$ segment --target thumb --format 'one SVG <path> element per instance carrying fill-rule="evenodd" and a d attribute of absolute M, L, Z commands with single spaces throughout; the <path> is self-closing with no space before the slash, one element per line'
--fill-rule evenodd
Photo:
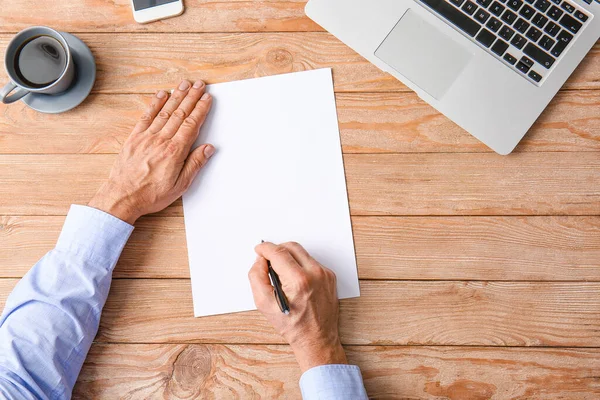
<path fill-rule="evenodd" d="M 186 189 L 190 186 L 200 170 L 207 162 L 210 157 L 214 154 L 215 150 L 214 146 L 207 144 L 198 147 L 191 152 L 187 158 L 178 179 L 179 186 Z"/>

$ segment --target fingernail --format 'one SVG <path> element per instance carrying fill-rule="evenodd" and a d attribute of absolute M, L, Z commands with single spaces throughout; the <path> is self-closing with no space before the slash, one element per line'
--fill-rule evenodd
<path fill-rule="evenodd" d="M 201 100 L 206 100 L 210 99 L 211 95 L 208 93 L 204 93 L 202 97 L 201 96 Z"/>
<path fill-rule="evenodd" d="M 182 80 L 178 88 L 183 91 L 189 89 L 190 85 L 189 81 L 185 80 Z"/>
<path fill-rule="evenodd" d="M 166 97 L 167 96 L 167 92 L 163 90 L 159 90 L 157 94 L 157 98 L 161 99 Z"/>
<path fill-rule="evenodd" d="M 204 154 L 207 159 L 211 157 L 214 154 L 215 150 L 215 148 L 211 145 L 207 145 L 204 150 Z"/>
<path fill-rule="evenodd" d="M 195 82 L 193 87 L 197 89 L 198 89 L 204 86 L 204 82 L 202 81 L 197 81 Z"/>

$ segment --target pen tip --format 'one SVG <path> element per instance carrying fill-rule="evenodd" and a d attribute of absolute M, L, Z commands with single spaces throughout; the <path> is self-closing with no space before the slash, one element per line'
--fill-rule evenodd
<path fill-rule="evenodd" d="M 261 240 L 261 243 L 264 243 L 264 240 Z"/>
<path fill-rule="evenodd" d="M 289 315 L 290 312 L 287 310 L 285 311 L 284 312 L 285 315 Z"/>

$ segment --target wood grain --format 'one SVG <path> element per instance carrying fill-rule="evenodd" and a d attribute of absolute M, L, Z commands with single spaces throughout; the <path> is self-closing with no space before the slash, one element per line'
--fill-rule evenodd
<path fill-rule="evenodd" d="M 478 152 L 492 152 L 487 147 L 439 113 L 411 92 L 401 93 L 341 93 L 336 96 L 343 149 L 344 153 Z M 0 140 L 3 154 L 67 153 L 117 153 L 151 97 L 142 94 L 122 95 L 93 94 L 81 106 L 65 114 L 45 115 L 30 109 L 23 102 L 8 106 L 0 105 Z M 600 90 L 560 92 L 517 148 L 516 152 L 549 151 L 600 151 Z"/>
<path fill-rule="evenodd" d="M 351 211 L 354 215 L 596 215 L 600 209 L 600 188 L 597 184 L 600 159 L 595 152 L 567 153 L 550 152 L 546 153 L 519 153 L 506 157 L 490 153 L 354 155 L 349 153 L 344 157 Z M 0 155 L 0 215 L 66 215 L 70 203 L 86 204 L 107 177 L 115 155 Z M 181 216 L 183 211 L 180 200 L 159 215 Z"/>
<path fill-rule="evenodd" d="M 488 280 L 600 281 L 600 217 L 352 217 L 360 279 L 437 280 Z M 122 254 L 114 275 L 119 278 L 189 278 L 189 270 L 183 217 L 146 217 L 137 222 L 136 228 Z M 48 251 L 53 248 L 65 217 L 22 217 L 0 217 L 0 258 L 3 262 L 0 277 L 20 277 Z"/>
<path fill-rule="evenodd" d="M 96 58 L 98 73 L 94 91 L 102 93 L 153 93 L 157 90 L 171 88 L 183 78 L 203 79 L 210 83 L 230 81 L 318 68 L 332 68 L 336 92 L 356 92 L 409 91 L 406 87 L 390 75 L 378 69 L 328 33 L 310 32 L 289 34 L 283 33 L 262 33 L 154 34 L 81 34 L 77 35 L 90 47 Z M 569 89 L 600 89 L 600 43 L 596 45 L 563 88 Z M 4 58 L 4 50 L 12 35 L 0 34 L 0 57 Z M 7 79 L 4 70 L 0 70 L 0 82 Z"/>
<path fill-rule="evenodd" d="M 600 209 L 600 188 L 597 184 L 600 159 L 595 153 L 518 153 L 506 158 L 492 154 L 345 155 L 346 175 L 352 215 L 582 215 L 597 214 Z"/>
<path fill-rule="evenodd" d="M 390 153 L 437 152 L 491 152 L 491 150 L 419 98 L 415 93 L 341 93 L 337 95 L 337 106 L 344 153 Z M 558 94 L 514 151 L 518 152 L 541 151 L 600 151 L 600 115 L 597 110 L 600 105 L 600 92 L 592 91 L 563 91 Z"/>
<path fill-rule="evenodd" d="M 364 279 L 422 279 L 440 280 L 444 279 L 491 280 L 539 280 L 543 281 L 566 280 L 598 280 L 600 276 L 600 217 L 412 217 L 406 218 L 386 217 L 353 217 L 353 226 L 360 277 Z"/>
<path fill-rule="evenodd" d="M 232 1 L 212 0 L 184 0 L 185 13 L 175 18 L 167 19 L 148 24 L 138 24 L 133 19 L 131 4 L 129 0 L 83 0 L 71 2 L 40 2 L 32 0 L 15 0 L 2 3 L 2 13 L 0 17 L 0 32 L 16 32 L 33 25 L 43 24 L 59 30 L 73 32 L 257 32 L 280 31 L 319 31 L 323 29 L 310 20 L 304 13 L 305 0 L 283 0 L 255 1 L 236 0 Z"/>
<path fill-rule="evenodd" d="M 449 345 L 600 347 L 600 283 L 480 282 L 422 282 L 400 281 L 393 282 L 361 281 L 361 298 L 342 300 L 340 310 L 340 332 L 342 343 L 350 345 Z M 191 288 L 189 280 L 165 279 L 118 279 L 113 281 L 111 292 L 102 315 L 97 341 L 115 343 L 161 343 L 280 344 L 283 340 L 257 311 L 193 319 Z M 1 279 L 0 286 L 1 302 L 17 281 L 12 279 Z"/>
<path fill-rule="evenodd" d="M 409 347 L 362 346 L 346 348 L 349 361 L 360 366 L 369 397 L 379 399 L 406 398 L 463 400 L 461 399 L 522 399 L 542 396 L 546 399 L 587 399 L 600 395 L 599 378 L 596 373 L 600 367 L 600 352 L 596 349 L 511 349 L 452 347 Z M 300 398 L 298 382 L 301 375 L 288 346 L 185 345 L 177 344 L 143 345 L 95 344 L 92 348 L 74 391 L 73 399 L 128 398 L 161 399 L 217 398 L 252 398 L 283 399 Z"/>

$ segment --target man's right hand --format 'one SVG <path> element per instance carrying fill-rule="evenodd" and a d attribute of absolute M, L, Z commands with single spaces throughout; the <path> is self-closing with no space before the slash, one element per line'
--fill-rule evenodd
<path fill-rule="evenodd" d="M 347 360 L 339 338 L 338 327 L 339 312 L 335 274 L 312 258 L 303 247 L 296 243 L 288 243 L 277 245 L 270 243 L 262 243 L 255 248 L 258 258 L 249 273 L 249 277 L 256 306 L 291 346 L 302 371 L 303 372 L 320 365 L 335 364 L 347 364 Z M 275 298 L 268 274 L 267 259 L 271 262 L 272 267 L 279 276 L 283 290 L 289 302 L 290 308 L 289 315 L 282 313 Z"/>

